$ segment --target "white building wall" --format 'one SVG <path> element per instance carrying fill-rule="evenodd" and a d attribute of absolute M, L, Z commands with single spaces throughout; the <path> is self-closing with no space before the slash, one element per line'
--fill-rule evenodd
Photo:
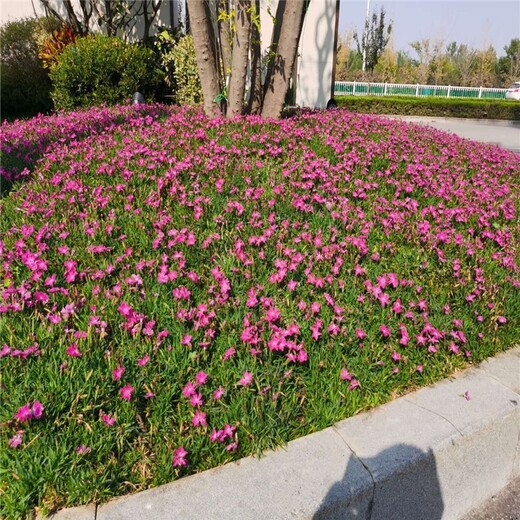
<path fill-rule="evenodd" d="M 312 0 L 307 11 L 300 40 L 297 64 L 296 91 L 296 104 L 301 107 L 325 108 L 333 93 L 332 87 L 335 55 L 335 38 L 337 19 L 337 0 Z"/>

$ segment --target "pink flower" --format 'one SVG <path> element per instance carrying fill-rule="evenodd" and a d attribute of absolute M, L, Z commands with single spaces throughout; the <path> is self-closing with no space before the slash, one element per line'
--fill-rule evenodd
<path fill-rule="evenodd" d="M 499 324 L 503 324 L 507 323 L 507 319 L 503 316 L 498 316 L 497 319 L 497 321 Z"/>
<path fill-rule="evenodd" d="M 147 353 L 143 358 L 138 359 L 137 364 L 140 366 L 145 366 L 149 363 L 150 359 L 150 357 Z"/>
<path fill-rule="evenodd" d="M 196 377 L 195 377 L 197 385 L 203 385 L 206 383 L 208 375 L 203 371 L 199 371 L 196 375 Z"/>
<path fill-rule="evenodd" d="M 29 420 L 33 417 L 33 413 L 31 409 L 31 407 L 29 403 L 27 403 L 27 404 L 19 408 L 17 412 L 15 413 L 14 418 L 20 422 L 24 422 Z"/>
<path fill-rule="evenodd" d="M 205 427 L 207 426 L 206 413 L 203 412 L 199 410 L 196 410 L 193 419 L 192 417 L 192 422 L 193 426 L 200 426 Z"/>
<path fill-rule="evenodd" d="M 35 401 L 32 406 L 32 414 L 35 419 L 40 419 L 42 416 L 45 409 L 45 408 L 39 401 Z"/>
<path fill-rule="evenodd" d="M 121 315 L 125 317 L 129 317 L 133 312 L 133 310 L 131 306 L 127 303 L 126 302 L 122 302 L 119 307 L 118 309 Z"/>
<path fill-rule="evenodd" d="M 403 309 L 400 298 L 399 300 L 398 298 L 394 303 L 392 307 L 393 312 L 397 313 L 395 314 L 400 314 L 402 311 Z"/>
<path fill-rule="evenodd" d="M 91 449 L 91 448 L 86 446 L 86 445 L 83 444 L 79 446 L 76 449 L 77 454 L 82 455 L 90 453 Z"/>
<path fill-rule="evenodd" d="M 350 383 L 348 390 L 351 391 L 355 389 L 356 388 L 360 387 L 360 384 L 358 380 L 353 378 Z"/>
<path fill-rule="evenodd" d="M 416 366 L 416 371 L 420 373 L 424 372 L 423 371 L 423 367 L 424 368 L 422 364 L 420 364 Z"/>
<path fill-rule="evenodd" d="M 317 302 L 313 302 L 311 305 L 311 312 L 315 314 L 318 314 L 320 311 L 321 305 Z"/>
<path fill-rule="evenodd" d="M 183 391 L 183 395 L 186 397 L 190 397 L 196 393 L 196 385 L 192 382 L 190 381 L 184 386 Z"/>
<path fill-rule="evenodd" d="M 187 466 L 188 463 L 186 457 L 188 454 L 187 450 L 182 446 L 180 446 L 174 451 L 173 462 L 173 466 L 176 467 L 183 467 Z"/>
<path fill-rule="evenodd" d="M 22 437 L 24 432 L 23 430 L 19 430 L 13 437 L 9 439 L 9 444 L 10 448 L 16 448 L 21 444 L 23 440 Z"/>
<path fill-rule="evenodd" d="M 119 365 L 118 365 L 116 369 L 112 371 L 113 381 L 116 381 L 120 379 L 124 373 L 125 372 L 125 368 Z"/>
<path fill-rule="evenodd" d="M 120 389 L 120 395 L 122 399 L 129 401 L 132 399 L 132 393 L 133 393 L 135 389 L 129 384 L 126 385 Z"/>
<path fill-rule="evenodd" d="M 358 328 L 355 330 L 355 334 L 358 339 L 362 340 L 367 337 L 367 334 L 362 329 Z"/>
<path fill-rule="evenodd" d="M 77 343 L 73 343 L 73 344 L 69 346 L 66 350 L 67 355 L 70 357 L 81 357 L 81 353 L 78 348 Z"/>
<path fill-rule="evenodd" d="M 193 407 L 202 406 L 203 404 L 202 393 L 198 392 L 200 393 L 195 393 L 191 396 L 190 401 L 190 405 Z"/>
<path fill-rule="evenodd" d="M 244 386 L 248 386 L 252 383 L 253 375 L 252 373 L 245 371 L 242 378 L 239 380 L 238 384 Z"/>
<path fill-rule="evenodd" d="M 231 347 L 232 348 L 227 349 L 223 356 L 223 360 L 225 361 L 233 356 L 236 352 L 235 348 Z"/>
<path fill-rule="evenodd" d="M 464 398 L 469 401 L 471 398 L 470 392 L 468 389 L 464 394 Z"/>
<path fill-rule="evenodd" d="M 341 379 L 345 381 L 346 380 L 351 381 L 353 376 L 351 373 L 349 373 L 345 366 L 341 370 L 340 375 Z"/>
<path fill-rule="evenodd" d="M 391 356 L 392 359 L 397 362 L 401 360 L 401 355 L 397 352 L 394 350 Z"/>
<path fill-rule="evenodd" d="M 280 317 L 280 312 L 277 308 L 271 308 L 267 311 L 266 316 L 266 320 L 270 323 L 276 322 Z"/>
<path fill-rule="evenodd" d="M 101 417 L 104 423 L 108 426 L 112 426 L 115 424 L 116 420 L 115 418 L 105 413 L 103 413 Z"/>
<path fill-rule="evenodd" d="M 217 390 L 215 390 L 213 394 L 213 398 L 214 400 L 218 400 L 223 396 L 225 392 L 221 385 L 219 386 Z"/>
<path fill-rule="evenodd" d="M 383 325 L 380 326 L 379 330 L 385 338 L 389 337 L 391 333 L 391 332 L 389 327 L 383 324 Z"/>

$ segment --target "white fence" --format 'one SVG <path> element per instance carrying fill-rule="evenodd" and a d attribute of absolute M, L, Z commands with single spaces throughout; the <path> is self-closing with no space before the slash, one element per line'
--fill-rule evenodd
<path fill-rule="evenodd" d="M 497 88 L 471 87 L 410 84 L 376 83 L 366 82 L 355 82 L 335 82 L 335 96 L 342 95 L 388 96 L 404 96 L 425 97 L 430 96 L 446 98 L 467 98 L 490 99 L 504 99 L 507 89 Z"/>

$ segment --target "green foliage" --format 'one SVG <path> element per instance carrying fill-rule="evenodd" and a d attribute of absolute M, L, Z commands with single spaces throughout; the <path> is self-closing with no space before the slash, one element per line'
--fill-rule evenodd
<path fill-rule="evenodd" d="M 200 81 L 198 73 L 194 46 L 192 36 L 188 35 L 178 39 L 167 31 L 163 31 L 159 36 L 156 44 L 156 48 L 160 56 L 160 66 L 165 74 L 165 82 L 174 94 L 174 101 L 180 105 L 194 105 L 202 102 L 202 94 Z"/>
<path fill-rule="evenodd" d="M 34 34 L 41 22 L 35 18 L 30 18 L 9 22 L 0 28 L 0 39 L 1 43 L 0 58 L 0 73 L 1 79 L 0 94 L 1 118 L 10 118 L 22 116 L 34 115 L 40 112 L 48 112 L 52 106 L 50 95 L 51 84 L 47 73 L 44 69 L 38 57 L 38 49 Z"/>
<path fill-rule="evenodd" d="M 56 64 L 59 54 L 69 45 L 76 41 L 77 36 L 71 26 L 64 26 L 59 29 L 54 31 L 45 38 L 39 49 L 39 56 L 45 69 L 50 69 Z"/>
<path fill-rule="evenodd" d="M 135 91 L 141 92 L 147 100 L 153 99 L 156 89 L 160 82 L 160 75 L 155 66 L 152 51 L 136 44 L 129 44 L 118 38 L 96 35 L 78 39 L 75 44 L 68 46 L 58 58 L 57 64 L 53 67 L 50 76 L 53 83 L 52 98 L 57 109 L 68 109 L 106 104 L 111 105 L 123 102 L 129 99 Z"/>
<path fill-rule="evenodd" d="M 362 55 L 364 50 L 366 57 L 366 70 L 373 71 L 388 43 L 392 28 L 392 21 L 386 26 L 385 19 L 385 11 L 382 7 L 379 15 L 373 12 L 371 21 L 366 20 L 361 43 L 357 34 L 354 37 L 357 44 L 358 52 Z"/>
<path fill-rule="evenodd" d="M 394 97 L 390 98 L 346 96 L 336 98 L 339 106 L 355 112 L 388 114 L 453 117 L 463 118 L 498 119 L 520 121 L 520 103 L 513 101 L 498 100 L 494 101 L 484 100 L 462 100 L 431 98 Z"/>

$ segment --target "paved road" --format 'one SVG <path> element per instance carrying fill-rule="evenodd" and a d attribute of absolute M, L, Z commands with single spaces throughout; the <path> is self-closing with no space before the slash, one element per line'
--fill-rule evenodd
<path fill-rule="evenodd" d="M 462 137 L 481 142 L 495 144 L 514 151 L 520 154 L 520 121 L 479 120 L 473 119 L 468 120 L 452 118 L 414 116 L 386 116 L 388 117 L 433 127 L 448 132 L 454 133 Z"/>
<path fill-rule="evenodd" d="M 493 497 L 482 506 L 460 520 L 520 520 L 520 478 L 518 478 L 497 495 Z"/>

